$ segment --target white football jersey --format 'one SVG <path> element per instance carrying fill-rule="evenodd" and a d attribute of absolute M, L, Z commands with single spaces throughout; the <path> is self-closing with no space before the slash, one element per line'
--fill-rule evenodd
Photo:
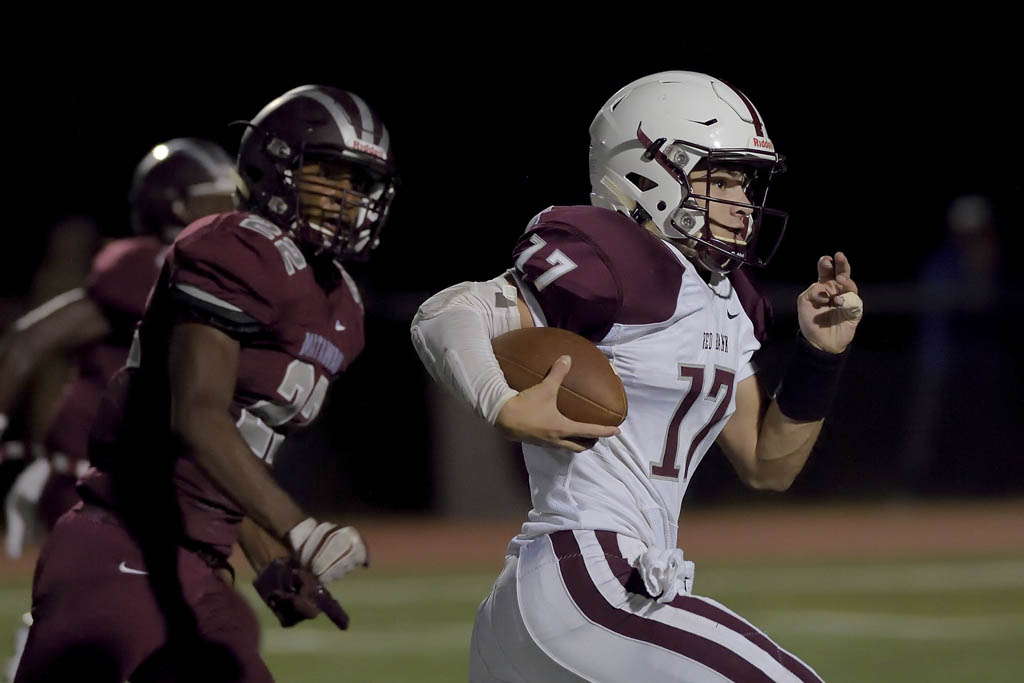
<path fill-rule="evenodd" d="M 753 320 L 762 328 L 766 307 L 742 274 L 735 274 L 710 287 L 681 252 L 621 214 L 592 206 L 551 207 L 533 220 L 514 250 L 514 275 L 538 325 L 562 327 L 587 337 L 607 356 L 623 383 L 628 401 L 628 416 L 616 437 L 601 439 L 594 448 L 578 454 L 526 444 L 522 446 L 529 474 L 533 507 L 520 535 L 509 544 L 511 555 L 536 536 L 566 529 L 609 530 L 637 538 L 652 547 L 675 548 L 682 499 L 695 470 L 735 409 L 735 386 L 755 373 L 750 359 L 760 345 Z"/>

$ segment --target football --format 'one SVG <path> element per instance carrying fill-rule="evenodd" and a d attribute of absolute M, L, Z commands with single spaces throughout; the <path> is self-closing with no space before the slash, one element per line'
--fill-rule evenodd
<path fill-rule="evenodd" d="M 558 410 L 567 418 L 580 422 L 618 427 L 627 416 L 627 401 L 622 382 L 603 353 L 584 337 L 559 328 L 541 327 L 515 330 L 492 339 L 493 350 L 508 383 L 515 390 L 522 391 L 541 382 L 557 359 L 564 354 L 571 357 L 572 365 L 559 390 L 557 401 Z"/>

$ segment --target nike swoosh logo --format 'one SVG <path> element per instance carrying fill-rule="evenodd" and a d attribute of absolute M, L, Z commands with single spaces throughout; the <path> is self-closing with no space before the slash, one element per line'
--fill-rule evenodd
<path fill-rule="evenodd" d="M 737 317 L 738 317 L 739 313 L 735 313 L 735 314 L 727 312 L 727 318 L 729 319 L 733 319 Z"/>
<path fill-rule="evenodd" d="M 339 322 L 341 321 L 336 321 L 335 324 L 335 330 L 338 331 L 343 331 L 347 328 Z"/>
<path fill-rule="evenodd" d="M 118 567 L 119 571 L 126 574 L 148 575 L 147 571 L 138 570 L 129 568 L 123 560 Z"/>

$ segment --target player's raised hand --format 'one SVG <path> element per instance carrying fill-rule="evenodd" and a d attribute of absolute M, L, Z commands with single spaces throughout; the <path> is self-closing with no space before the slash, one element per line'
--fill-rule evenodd
<path fill-rule="evenodd" d="M 555 362 L 546 376 L 540 383 L 526 389 L 507 401 L 498 414 L 495 424 L 510 440 L 569 449 L 574 452 L 581 452 L 593 446 L 598 438 L 613 436 L 619 433 L 619 428 L 573 421 L 561 414 L 556 406 L 559 388 L 571 368 L 571 358 L 563 355 Z"/>
<path fill-rule="evenodd" d="M 343 527 L 331 522 L 320 522 L 310 517 L 293 527 L 287 537 L 296 558 L 302 567 L 309 569 L 319 581 L 326 583 L 340 578 L 357 567 L 365 567 L 369 565 L 368 550 L 357 530 L 351 526 Z"/>
<path fill-rule="evenodd" d="M 851 270 L 849 261 L 843 252 L 838 252 L 833 256 L 822 256 L 817 262 L 818 280 L 798 296 L 797 306 L 800 330 L 806 339 L 815 346 L 830 353 L 842 353 L 851 342 L 863 313 L 863 303 L 859 297 L 857 285 L 851 278 Z"/>

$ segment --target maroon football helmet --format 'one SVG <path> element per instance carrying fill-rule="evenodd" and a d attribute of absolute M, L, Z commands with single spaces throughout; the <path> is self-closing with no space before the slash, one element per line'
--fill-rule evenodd
<path fill-rule="evenodd" d="M 171 242 L 179 231 L 202 216 L 234 210 L 233 195 L 237 189 L 238 177 L 233 161 L 225 151 L 213 142 L 194 138 L 176 138 L 157 145 L 136 165 L 129 195 L 132 228 L 137 234 L 156 236 L 167 242 Z"/>
<path fill-rule="evenodd" d="M 333 87 L 309 85 L 290 90 L 264 107 L 249 124 L 241 140 L 237 167 L 245 185 L 242 189 L 242 203 L 250 210 L 263 216 L 294 236 L 300 243 L 317 252 L 329 252 L 342 259 L 364 259 L 377 244 L 395 193 L 397 176 L 392 156 L 389 133 L 375 112 L 357 95 Z M 308 215 L 299 196 L 300 170 L 315 162 L 339 164 L 351 171 L 344 190 L 324 188 L 323 197 L 332 204 L 332 210 Z M 316 195 L 316 184 L 303 183 L 302 193 Z"/>

